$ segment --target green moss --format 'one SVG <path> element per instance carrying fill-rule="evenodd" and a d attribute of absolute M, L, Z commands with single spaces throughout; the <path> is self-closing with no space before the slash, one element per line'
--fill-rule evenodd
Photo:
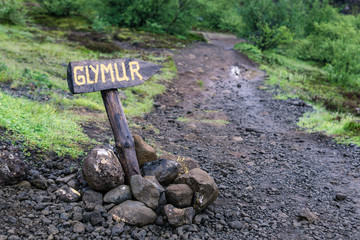
<path fill-rule="evenodd" d="M 83 151 L 80 145 L 90 142 L 89 138 L 83 133 L 81 128 L 78 123 L 81 119 L 70 112 L 64 111 L 60 111 L 52 105 L 46 104 L 41 104 L 25 99 L 12 97 L 0 91 L 0 126 L 12 132 L 11 138 L 23 141 L 26 149 L 39 148 L 43 151 L 53 151 L 62 156 L 69 155 L 72 157 L 76 157 L 83 153 Z"/>
<path fill-rule="evenodd" d="M 310 132 L 323 132 L 328 135 L 332 136 L 338 141 L 342 143 L 354 143 L 360 146 L 360 118 L 357 118 L 351 115 L 342 113 L 330 112 L 319 106 L 314 106 L 315 110 L 316 111 L 305 114 L 300 120 L 298 124 L 299 126 L 304 128 Z"/>

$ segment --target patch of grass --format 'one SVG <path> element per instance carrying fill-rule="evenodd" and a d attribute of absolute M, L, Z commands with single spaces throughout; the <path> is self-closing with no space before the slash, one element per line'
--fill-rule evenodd
<path fill-rule="evenodd" d="M 172 80 L 176 75 L 176 67 L 174 61 L 169 57 L 149 55 L 141 53 L 118 51 L 111 53 L 104 53 L 87 49 L 76 42 L 68 42 L 66 30 L 44 31 L 36 27 L 31 27 L 0 25 L 0 83 L 7 88 L 12 87 L 10 93 L 1 92 L 1 108 L 4 113 L 0 117 L 1 121 L 0 125 L 9 131 L 14 133 L 11 138 L 15 140 L 21 140 L 28 149 L 37 148 L 43 151 L 53 151 L 60 155 L 67 155 L 75 157 L 83 152 L 82 146 L 88 146 L 92 143 L 87 136 L 83 133 L 80 124 L 88 121 L 87 111 L 95 111 L 100 114 L 106 115 L 100 92 L 74 95 L 69 94 L 66 78 L 66 71 L 68 62 L 89 59 L 110 59 L 128 57 L 140 58 L 165 66 L 160 73 L 155 75 L 142 85 L 121 90 L 126 97 L 122 101 L 127 118 L 130 123 L 133 116 L 140 116 L 152 109 L 154 96 L 162 93 L 165 89 L 164 83 Z M 8 95 L 12 92 L 19 94 L 18 90 L 33 95 L 35 100 L 40 96 L 47 95 L 46 101 L 41 103 L 22 98 L 18 98 Z M 63 29 L 70 28 L 64 25 Z M 6 98 L 7 104 L 3 103 Z"/>
<path fill-rule="evenodd" d="M 315 112 L 306 113 L 300 120 L 298 124 L 301 127 L 306 128 L 310 132 L 323 132 L 328 135 L 332 136 L 338 141 L 342 143 L 352 143 L 360 145 L 360 119 L 348 114 L 342 113 L 330 112 L 319 106 L 314 106 Z"/>
<path fill-rule="evenodd" d="M 204 82 L 200 80 L 201 81 L 198 81 L 196 82 L 201 89 L 204 85 Z"/>
<path fill-rule="evenodd" d="M 175 77 L 177 72 L 174 68 L 175 64 L 172 58 L 167 58 L 167 60 L 162 63 L 163 68 L 161 69 L 161 73 L 155 75 L 144 83 L 144 84 L 123 90 L 127 98 L 123 102 L 124 107 L 125 107 L 124 111 L 127 116 L 140 116 L 146 113 L 150 112 L 153 106 L 153 100 L 156 95 L 163 93 L 166 89 L 162 83 L 170 80 Z"/>
<path fill-rule="evenodd" d="M 349 98 L 349 94 L 353 90 L 345 86 L 336 85 L 329 81 L 327 81 L 326 74 L 321 70 L 307 62 L 295 59 L 291 59 L 271 52 L 267 54 L 265 51 L 265 57 L 269 59 L 270 63 L 262 65 L 261 68 L 266 71 L 269 76 L 266 82 L 268 85 L 280 87 L 282 92 L 276 96 L 277 99 L 300 98 L 308 102 L 313 102 L 324 105 L 328 110 L 335 111 L 355 113 L 356 112 L 356 108 L 360 103 L 360 99 L 356 98 Z"/>
<path fill-rule="evenodd" d="M 259 49 L 255 46 L 249 43 L 245 43 L 245 42 L 243 43 L 239 43 L 234 46 L 234 49 L 237 50 L 242 53 L 246 54 L 248 57 L 256 62 L 261 62 L 262 57 L 262 53 L 260 49 Z"/>
<path fill-rule="evenodd" d="M 238 49 L 249 55 L 250 58 L 257 61 L 261 64 L 260 68 L 266 71 L 268 76 L 265 82 L 269 91 L 275 92 L 275 99 L 285 100 L 289 98 L 299 98 L 309 103 L 315 104 L 315 111 L 305 114 L 300 120 L 298 125 L 312 132 L 319 131 L 335 137 L 339 142 L 360 144 L 358 128 L 358 108 L 360 105 L 360 100 L 359 95 L 356 90 L 345 85 L 336 84 L 328 78 L 328 73 L 312 62 L 297 59 L 291 47 L 283 49 L 279 48 L 275 50 L 259 52 L 253 49 L 255 47 L 247 48 L 248 44 L 241 44 Z"/>
<path fill-rule="evenodd" d="M 81 148 L 81 144 L 90 143 L 90 139 L 84 134 L 78 124 L 80 118 L 73 114 L 70 114 L 66 111 L 60 111 L 54 107 L 48 104 L 42 104 L 22 98 L 16 98 L 4 93 L 0 91 L 0 126 L 12 132 L 11 138 L 23 141 L 24 145 L 27 149 L 39 148 L 43 151 L 53 151 L 62 156 L 68 155 L 72 157 L 77 157 L 83 153 L 83 149 Z"/>

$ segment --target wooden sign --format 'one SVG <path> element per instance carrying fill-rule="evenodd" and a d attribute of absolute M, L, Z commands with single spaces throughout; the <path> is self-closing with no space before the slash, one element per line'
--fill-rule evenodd
<path fill-rule="evenodd" d="M 102 60 L 87 60 L 69 63 L 67 71 L 67 79 L 69 88 L 72 94 L 94 92 L 109 89 L 114 89 L 130 87 L 142 84 L 149 78 L 159 70 L 162 66 L 140 60 L 131 58 L 122 58 L 124 59 Z"/>
<path fill-rule="evenodd" d="M 67 71 L 67 78 L 69 88 L 72 94 L 100 91 L 114 136 L 116 153 L 124 169 L 126 182 L 129 184 L 132 175 L 141 174 L 136 156 L 134 141 L 133 139 L 123 111 L 117 88 L 124 88 L 139 85 L 143 83 L 154 74 L 161 69 L 161 66 L 151 63 L 131 58 L 125 58 L 123 59 L 103 60 L 99 61 L 95 60 L 88 60 L 76 62 L 70 62 Z"/>

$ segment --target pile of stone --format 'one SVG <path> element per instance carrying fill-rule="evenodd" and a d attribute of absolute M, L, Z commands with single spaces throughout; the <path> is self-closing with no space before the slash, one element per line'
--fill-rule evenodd
<path fill-rule="evenodd" d="M 83 176 L 91 190 L 87 189 L 83 190 L 82 194 L 75 190 L 67 186 L 56 191 L 59 198 L 65 201 L 78 201 L 82 199 L 86 210 L 92 210 L 98 206 L 101 206 L 108 211 L 115 221 L 124 222 L 130 225 L 142 226 L 154 223 L 162 226 L 167 220 L 171 226 L 175 227 L 187 224 L 191 224 L 195 215 L 214 202 L 218 195 L 218 188 L 215 182 L 205 171 L 201 170 L 196 162 L 190 159 L 178 161 L 163 159 L 158 159 L 155 150 L 144 142 L 139 135 L 135 135 L 134 137 L 138 161 L 141 168 L 142 175 L 132 175 L 129 185 L 124 185 L 124 172 L 115 154 L 111 148 L 107 147 L 97 147 L 92 150 L 84 160 L 82 170 Z"/>

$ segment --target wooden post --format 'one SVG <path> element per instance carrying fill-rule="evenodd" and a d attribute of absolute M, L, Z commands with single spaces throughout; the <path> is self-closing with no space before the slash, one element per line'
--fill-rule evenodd
<path fill-rule="evenodd" d="M 126 181 L 129 185 L 131 176 L 138 174 L 140 174 L 140 171 L 136 155 L 134 142 L 128 125 L 125 116 L 119 96 L 118 89 L 102 90 L 101 93 L 102 97 L 110 123 L 114 135 L 115 141 L 115 146 L 118 157 L 123 167 L 125 173 Z"/>
<path fill-rule="evenodd" d="M 129 185 L 131 176 L 141 173 L 140 171 L 136 155 L 134 142 L 128 125 L 125 116 L 119 96 L 117 88 L 125 88 L 139 85 L 143 83 L 159 70 L 161 69 L 161 66 L 140 60 L 131 58 L 124 58 L 122 59 L 100 60 L 87 60 L 76 62 L 70 62 L 67 71 L 67 78 L 69 89 L 73 94 L 101 91 L 102 97 L 114 136 L 116 152 L 124 170 L 126 181 Z"/>

